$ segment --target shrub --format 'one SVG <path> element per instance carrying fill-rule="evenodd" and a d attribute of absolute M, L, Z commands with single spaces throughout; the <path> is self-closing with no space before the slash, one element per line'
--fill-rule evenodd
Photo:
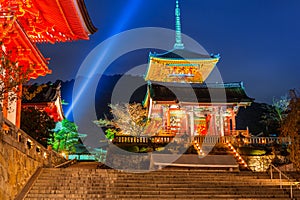
<path fill-rule="evenodd" d="M 247 155 L 254 156 L 264 155 L 266 154 L 266 150 L 258 148 L 250 147 L 240 147 L 239 149 L 238 147 L 238 152 L 243 155 Z"/>

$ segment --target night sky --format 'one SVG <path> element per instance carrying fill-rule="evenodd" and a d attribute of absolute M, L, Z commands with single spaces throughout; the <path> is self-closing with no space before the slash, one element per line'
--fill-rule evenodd
<path fill-rule="evenodd" d="M 182 32 L 197 41 L 210 53 L 221 54 L 221 59 L 217 66 L 224 82 L 232 82 L 243 81 L 248 96 L 255 98 L 257 102 L 271 103 L 273 98 L 278 98 L 288 93 L 288 89 L 299 88 L 300 84 L 300 66 L 299 62 L 300 44 L 300 0 L 294 0 L 188 0 L 180 0 Z M 160 27 L 174 30 L 175 26 L 174 8 L 175 10 L 175 0 L 85 0 L 91 18 L 98 31 L 90 37 L 90 41 L 76 41 L 71 43 L 47 44 L 38 45 L 44 56 L 51 58 L 49 68 L 53 71 L 51 75 L 37 79 L 38 82 L 54 81 L 58 79 L 65 81 L 75 78 L 79 68 L 90 51 L 103 41 L 120 32 L 141 27 Z M 126 72 L 132 66 L 147 63 L 149 49 L 142 51 L 138 51 L 123 56 L 112 64 L 106 74 L 118 74 Z M 113 43 L 111 49 L 118 48 L 119 43 Z M 175 36 L 168 41 L 173 44 L 175 40 Z"/>

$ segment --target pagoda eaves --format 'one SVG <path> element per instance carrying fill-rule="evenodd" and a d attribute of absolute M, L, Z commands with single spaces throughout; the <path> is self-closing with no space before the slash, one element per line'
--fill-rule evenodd
<path fill-rule="evenodd" d="M 89 40 L 89 35 L 94 33 L 97 29 L 92 24 L 83 0 L 0 0 L 0 53 L 6 57 L 9 61 L 14 63 L 24 72 L 28 72 L 29 69 L 28 79 L 35 79 L 40 76 L 44 76 L 51 73 L 47 65 L 48 63 L 36 46 L 36 43 L 46 42 L 51 43 L 71 41 L 80 39 L 85 40 Z M 16 104 L 12 104 L 17 108 L 9 115 L 4 111 L 4 117 L 6 117 L 16 125 L 20 126 L 21 101 L 18 99 Z M 5 102 L 8 102 L 7 96 L 5 100 Z M 20 84 L 18 87 L 22 87 Z"/>
<path fill-rule="evenodd" d="M 89 17 L 83 0 L 58 0 L 54 1 L 44 0 L 29 0 L 25 3 L 20 0 L 16 0 L 12 2 L 6 1 L 1 2 L 1 9 L 11 10 L 11 13 L 22 26 L 29 38 L 34 42 L 49 42 L 51 43 L 68 41 L 82 39 L 87 40 L 89 35 L 94 33 L 97 30 L 92 23 Z"/>
<path fill-rule="evenodd" d="M 10 54 L 10 60 L 18 63 L 18 65 L 23 67 L 23 70 L 30 69 L 29 77 L 34 79 L 40 76 L 44 76 L 51 73 L 47 65 L 47 61 L 36 47 L 35 43 L 44 42 L 54 43 L 57 42 L 63 42 L 81 39 L 88 40 L 90 34 L 94 33 L 97 29 L 92 24 L 88 14 L 83 0 L 58 0 L 54 1 L 42 0 L 27 0 L 26 2 L 19 0 L 10 1 L 0 0 L 0 40 L 2 47 L 3 53 Z"/>
<path fill-rule="evenodd" d="M 198 83 L 203 83 L 209 75 L 215 66 L 218 62 L 220 57 L 219 55 L 209 55 L 201 54 L 193 52 L 183 49 L 175 49 L 162 54 L 150 53 L 149 56 L 149 63 L 145 78 L 146 81 L 169 82 L 175 82 Z"/>
<path fill-rule="evenodd" d="M 220 83 L 198 84 L 192 84 L 170 83 L 166 83 L 152 82 L 149 86 L 149 94 L 153 101 L 165 103 L 167 101 L 171 102 L 182 103 L 201 104 L 234 104 L 249 105 L 254 99 L 247 96 L 243 86 L 242 82 L 230 83 Z M 222 95 L 217 95 L 213 98 L 210 96 L 213 94 L 220 94 Z M 194 95 L 190 95 L 192 91 Z"/>

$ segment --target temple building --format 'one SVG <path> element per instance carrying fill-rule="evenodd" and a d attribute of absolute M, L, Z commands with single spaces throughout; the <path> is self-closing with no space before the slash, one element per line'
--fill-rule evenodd
<path fill-rule="evenodd" d="M 61 81 L 57 81 L 54 83 L 48 82 L 50 83 L 44 84 L 38 85 L 38 84 L 23 86 L 22 108 L 22 109 L 26 108 L 33 107 L 41 111 L 45 111 L 55 122 L 61 121 L 64 119 L 64 115 L 62 107 L 61 90 Z"/>
<path fill-rule="evenodd" d="M 15 1 L 0 0 L 0 52 L 2 57 L 6 56 L 10 62 L 14 63 L 20 68 L 22 72 L 28 72 L 27 79 L 35 79 L 40 76 L 44 76 L 52 72 L 48 67 L 48 60 L 41 53 L 35 43 L 49 43 L 64 42 L 76 40 L 85 40 L 89 39 L 89 35 L 94 33 L 97 30 L 92 23 L 83 0 L 58 0 L 54 1 L 42 0 L 13 0 Z M 2 103 L 3 115 L 17 126 L 20 127 L 21 97 L 22 86 L 21 83 L 18 87 L 17 101 L 10 102 L 8 96 L 13 94 L 5 94 Z M 8 105 L 12 108 L 9 112 Z"/>
<path fill-rule="evenodd" d="M 151 120 L 160 121 L 160 125 L 158 129 L 155 133 L 157 135 L 182 135 L 186 134 L 192 137 L 199 135 L 214 135 L 223 136 L 236 135 L 240 133 L 248 134 L 248 130 L 236 130 L 236 116 L 240 106 L 249 106 L 254 99 L 247 96 L 242 82 L 234 83 L 207 83 L 206 80 L 220 59 L 220 55 L 205 55 L 187 50 L 182 42 L 181 33 L 180 12 L 178 0 L 177 0 L 175 12 L 176 20 L 176 41 L 173 49 L 167 52 L 161 54 L 155 53 L 150 53 L 148 67 L 144 78 L 148 82 L 147 87 L 147 93 L 143 104 L 148 108 L 148 116 Z"/>

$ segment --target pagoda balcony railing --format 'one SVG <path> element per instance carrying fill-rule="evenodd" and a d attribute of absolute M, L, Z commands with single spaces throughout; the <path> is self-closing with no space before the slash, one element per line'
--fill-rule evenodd
<path fill-rule="evenodd" d="M 157 144 L 166 144 L 175 141 L 179 143 L 181 142 L 185 142 L 190 141 L 190 142 L 195 141 L 200 144 L 211 144 L 211 145 L 219 143 L 237 143 L 241 142 L 244 144 L 259 144 L 263 145 L 277 143 L 281 143 L 290 144 L 291 140 L 287 137 L 248 137 L 226 136 L 195 136 L 192 138 L 176 137 L 171 135 L 169 136 L 136 136 L 122 135 L 118 135 L 120 136 L 115 136 L 113 143 L 118 144 L 146 144 L 144 145 L 156 143 Z"/>
<path fill-rule="evenodd" d="M 246 143 L 255 144 L 267 144 L 278 143 L 282 144 L 282 143 L 286 144 L 290 144 L 291 142 L 290 138 L 288 137 L 252 137 L 248 138 L 244 138 L 244 142 Z"/>
<path fill-rule="evenodd" d="M 285 144 L 289 144 L 291 143 L 290 138 L 286 137 L 247 137 L 229 136 L 195 136 L 193 140 L 200 144 L 204 143 L 208 144 L 225 143 L 234 143 L 253 144 L 263 144 L 261 145 L 268 144 L 272 144 L 276 143 L 280 144 L 284 143 Z"/>
<path fill-rule="evenodd" d="M 249 136 L 249 130 L 230 130 L 229 133 L 228 137 L 229 136 L 239 136 L 237 135 Z"/>
<path fill-rule="evenodd" d="M 124 135 L 120 136 L 115 136 L 113 143 L 134 144 L 144 144 L 157 143 L 164 144 L 172 142 L 174 136 L 133 136 Z"/>

